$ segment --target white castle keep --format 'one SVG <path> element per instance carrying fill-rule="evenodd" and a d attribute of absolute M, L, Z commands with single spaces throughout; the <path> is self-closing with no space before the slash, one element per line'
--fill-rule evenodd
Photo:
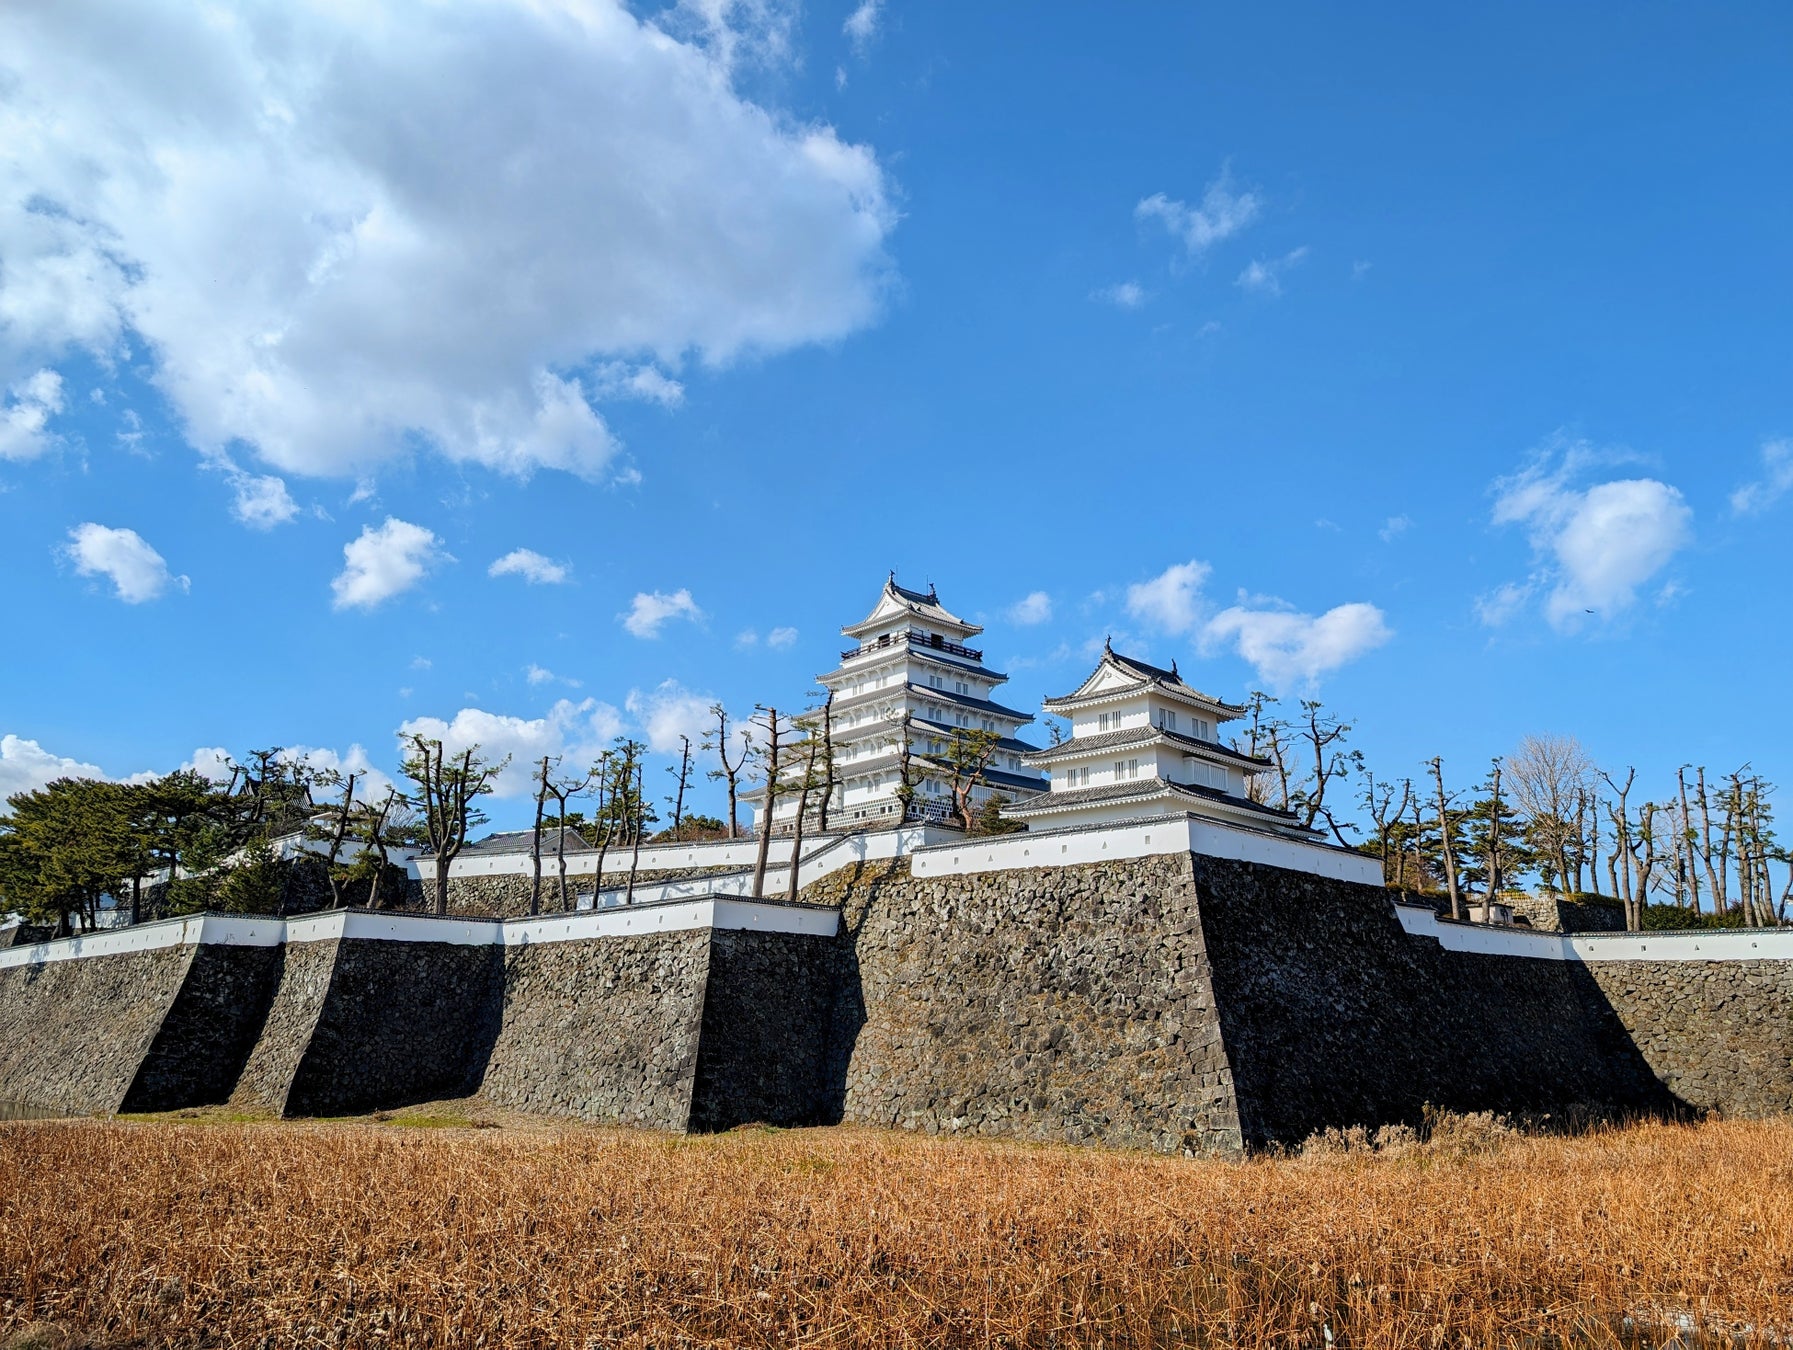
<path fill-rule="evenodd" d="M 984 666 L 983 653 L 965 644 L 984 630 L 947 610 L 932 587 L 925 593 L 901 587 L 892 573 L 868 617 L 840 631 L 858 644 L 842 653 L 838 667 L 816 678 L 830 693 L 836 781 L 826 812 L 828 829 L 858 830 L 915 821 L 948 821 L 952 815 L 951 776 L 943 763 L 955 734 L 970 730 L 998 735 L 995 752 L 972 793 L 973 810 L 1000 796 L 1004 816 L 1035 831 L 1088 827 L 1168 816 L 1193 816 L 1228 826 L 1314 842 L 1320 839 L 1288 813 L 1251 800 L 1250 778 L 1270 764 L 1222 743 L 1218 729 L 1245 711 L 1184 683 L 1173 662 L 1169 670 L 1115 653 L 1107 643 L 1095 669 L 1074 692 L 1044 701 L 1045 710 L 1070 722 L 1070 737 L 1046 749 L 1017 738 L 1032 716 L 993 700 L 1007 677 Z M 799 807 L 798 793 L 786 791 L 778 799 L 771 818 L 774 831 L 788 830 Z M 764 788 L 743 795 L 754 806 L 756 830 L 765 826 Z M 812 793 L 806 828 L 819 813 Z"/>
<path fill-rule="evenodd" d="M 1015 803 L 1047 792 L 1047 779 L 1028 769 L 1025 758 L 1039 748 L 1016 737 L 1033 716 L 994 701 L 992 695 L 1008 676 L 985 668 L 982 652 L 964 644 L 984 630 L 947 610 L 932 587 L 925 593 L 899 586 L 892 572 L 868 617 L 840 631 L 858 645 L 841 653 L 840 665 L 816 679 L 831 695 L 837 783 L 827 812 L 830 828 L 860 829 L 912 820 L 944 820 L 952 813 L 948 778 L 939 761 L 957 731 L 976 729 L 1001 736 L 972 796 L 974 808 L 997 794 Z M 773 829 L 787 828 L 799 807 L 796 795 L 781 795 L 774 808 Z M 764 824 L 763 789 L 743 796 L 754 803 L 756 830 Z M 909 799 L 905 810 L 903 787 L 905 739 L 907 743 Z"/>

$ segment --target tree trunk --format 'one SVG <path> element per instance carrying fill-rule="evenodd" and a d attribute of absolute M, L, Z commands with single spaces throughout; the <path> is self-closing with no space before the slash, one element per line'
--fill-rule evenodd
<path fill-rule="evenodd" d="M 764 898 L 764 885 L 769 859 L 769 850 L 777 795 L 779 771 L 779 738 L 778 715 L 776 708 L 767 708 L 768 744 L 766 752 L 767 776 L 764 810 L 760 827 L 752 893 L 757 898 Z"/>
<path fill-rule="evenodd" d="M 630 867 L 624 904 L 632 904 L 638 871 L 640 849 L 645 826 L 646 804 L 643 795 L 643 766 L 637 761 L 635 772 L 636 801 Z"/>
<path fill-rule="evenodd" d="M 545 756 L 540 761 L 535 814 L 532 831 L 532 875 L 529 912 L 532 917 L 539 915 L 542 876 L 541 859 L 541 836 L 548 786 L 549 758 Z"/>
<path fill-rule="evenodd" d="M 1447 800 L 1442 779 L 1441 758 L 1435 758 L 1431 763 L 1435 776 L 1442 860 L 1445 870 L 1452 918 L 1461 922 L 1465 917 L 1454 856 L 1454 830 L 1450 822 Z"/>

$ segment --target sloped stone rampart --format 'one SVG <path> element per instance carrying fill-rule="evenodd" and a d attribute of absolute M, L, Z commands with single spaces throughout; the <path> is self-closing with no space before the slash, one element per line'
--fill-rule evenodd
<path fill-rule="evenodd" d="M 298 1116 L 342 1116 L 472 1092 L 496 1035 L 503 951 L 496 946 L 425 942 L 346 939 L 335 943 L 301 944 L 336 947 L 337 952 L 327 992 L 284 1102 L 284 1114 Z"/>
<path fill-rule="evenodd" d="M 696 930 L 524 946 L 506 950 L 498 1031 L 486 1061 L 480 1091 L 492 1102 L 526 1111 L 680 1131 L 689 1127 L 710 954 L 710 933 Z"/>
<path fill-rule="evenodd" d="M 839 943 L 832 938 L 720 929 L 712 934 L 690 1123 L 693 1130 L 717 1131 L 756 1122 L 782 1126 L 816 1125 L 838 1117 L 840 1092 L 830 1083 L 829 1031 L 838 1001 L 841 969 Z"/>
<path fill-rule="evenodd" d="M 0 1101 L 71 1114 L 110 1113 L 120 1110 L 146 1054 L 182 987 L 198 946 L 181 943 L 152 949 L 0 968 Z"/>
<path fill-rule="evenodd" d="M 281 956 L 274 993 L 261 1033 L 247 1060 L 230 1097 L 230 1103 L 242 1109 L 282 1116 L 287 1113 L 289 1094 L 326 1002 L 336 962 L 338 941 L 288 943 L 279 949 Z"/>
<path fill-rule="evenodd" d="M 1586 970 L 1645 1063 L 1677 1101 L 1693 1109 L 1738 1117 L 1760 1117 L 1793 1112 L 1793 963 L 1765 960 L 1737 961 L 1637 961 L 1590 963 Z"/>
<path fill-rule="evenodd" d="M 1674 1106 L 1579 963 L 1447 952 L 1436 941 L 1405 934 L 1382 888 L 1200 856 L 1191 861 L 1246 1143 L 1296 1142 L 1326 1127 L 1418 1121 L 1427 1105 L 1455 1110 L 1555 1113 L 1575 1110 L 1654 1111 Z"/>
<path fill-rule="evenodd" d="M 227 1101 L 262 1031 L 281 969 L 280 947 L 209 944 L 197 946 L 180 988 L 135 1073 L 120 1111 L 159 1111 Z"/>
<path fill-rule="evenodd" d="M 1074 867 L 915 879 L 904 861 L 831 879 L 845 898 L 842 987 L 831 1030 L 840 1119 L 881 1126 L 1194 1152 L 1238 1149 L 1241 1139 L 1188 856 L 1172 855 Z"/>

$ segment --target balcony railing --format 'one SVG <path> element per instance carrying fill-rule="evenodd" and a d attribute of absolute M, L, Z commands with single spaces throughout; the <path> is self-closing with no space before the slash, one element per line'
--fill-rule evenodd
<path fill-rule="evenodd" d="M 900 638 L 887 634 L 880 636 L 876 641 L 865 643 L 854 649 L 841 652 L 841 659 L 846 660 L 888 649 L 902 641 L 907 645 L 930 651 L 936 651 L 955 656 L 980 664 L 983 659 L 983 651 L 969 648 L 936 635 L 925 634 L 910 630 Z"/>

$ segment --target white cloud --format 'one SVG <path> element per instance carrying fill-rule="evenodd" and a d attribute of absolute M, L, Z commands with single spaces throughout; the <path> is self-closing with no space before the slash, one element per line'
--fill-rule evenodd
<path fill-rule="evenodd" d="M 737 649 L 748 650 L 757 646 L 760 640 L 757 631 L 753 629 L 745 629 L 737 634 L 734 643 Z"/>
<path fill-rule="evenodd" d="M 4 800 L 18 793 L 37 790 L 60 777 L 105 778 L 109 777 L 97 766 L 54 754 L 43 749 L 37 741 L 24 739 L 14 734 L 0 735 L 0 814 L 5 812 Z"/>
<path fill-rule="evenodd" d="M 509 764 L 495 781 L 496 796 L 521 799 L 532 795 L 535 770 L 542 756 L 563 757 L 568 770 L 583 770 L 624 727 L 616 707 L 589 698 L 576 703 L 565 699 L 556 702 L 543 718 L 527 719 L 463 707 L 451 720 L 424 716 L 404 722 L 398 730 L 398 749 L 401 756 L 410 753 L 409 738 L 414 735 L 441 741 L 447 754 L 455 754 L 476 746 L 481 756 L 493 764 L 508 757 Z"/>
<path fill-rule="evenodd" d="M 774 627 L 767 635 L 766 640 L 767 646 L 773 649 L 786 649 L 794 645 L 798 638 L 800 632 L 794 627 L 786 626 Z"/>
<path fill-rule="evenodd" d="M 1266 260 L 1254 260 L 1236 277 L 1236 284 L 1245 291 L 1274 298 L 1282 294 L 1282 275 L 1306 258 L 1309 249 L 1302 245 L 1279 258 Z"/>
<path fill-rule="evenodd" d="M 535 685 L 552 682 L 557 678 L 552 671 L 531 662 L 526 671 L 528 683 Z"/>
<path fill-rule="evenodd" d="M 627 631 L 638 638 L 651 639 L 659 637 L 662 626 L 671 619 L 702 620 L 704 614 L 695 603 L 688 589 L 682 588 L 671 594 L 657 592 L 636 594 L 628 613 L 619 617 Z"/>
<path fill-rule="evenodd" d="M 299 508 L 290 495 L 283 480 L 277 476 L 249 474 L 233 468 L 229 471 L 229 480 L 234 493 L 232 513 L 238 521 L 252 528 L 266 530 L 290 521 L 297 515 Z"/>
<path fill-rule="evenodd" d="M 1386 643 L 1393 634 L 1382 611 L 1373 605 L 1359 602 L 1339 605 L 1316 617 L 1283 608 L 1254 608 L 1242 603 L 1221 611 L 1205 624 L 1201 638 L 1202 649 L 1209 652 L 1230 645 L 1275 690 L 1299 684 L 1311 685 L 1323 675 Z"/>
<path fill-rule="evenodd" d="M 1761 447 L 1762 477 L 1738 488 L 1731 494 L 1730 503 L 1733 512 L 1740 515 L 1754 514 L 1765 510 L 1793 491 L 1793 438 L 1766 440 Z"/>
<path fill-rule="evenodd" d="M 1191 255 L 1198 255 L 1246 227 L 1259 215 L 1262 203 L 1252 191 L 1234 192 L 1229 171 L 1223 168 L 1222 174 L 1206 186 L 1200 207 L 1193 207 L 1159 193 L 1141 200 L 1134 209 L 1137 220 L 1159 220 L 1172 235 L 1180 239 Z"/>
<path fill-rule="evenodd" d="M 88 521 L 69 531 L 71 543 L 63 551 L 81 576 L 104 576 L 114 584 L 116 597 L 128 603 L 140 603 L 157 598 L 172 584 L 188 590 L 189 578 L 172 576 L 163 557 L 132 529 L 112 528 Z"/>
<path fill-rule="evenodd" d="M 1365 260 L 1355 260 L 1351 266 L 1350 279 L 1355 282 L 1362 280 L 1372 269 L 1373 264 Z"/>
<path fill-rule="evenodd" d="M 1549 590 L 1544 603 L 1546 618 L 1559 631 L 1575 631 L 1589 614 L 1608 620 L 1634 603 L 1639 588 L 1656 576 L 1691 538 L 1692 512 L 1678 489 L 1653 478 L 1610 480 L 1583 489 L 1572 485 L 1575 478 L 1604 457 L 1583 442 L 1567 446 L 1555 467 L 1547 454 L 1519 474 L 1495 482 L 1494 524 L 1524 524 L 1541 565 L 1532 585 Z M 1496 592 L 1493 601 L 1482 606 L 1484 620 L 1509 618 L 1515 593 L 1509 585 Z"/>
<path fill-rule="evenodd" d="M 625 708 L 641 727 L 649 749 L 657 753 L 677 754 L 681 748 L 680 735 L 690 737 L 694 751 L 713 721 L 709 708 L 716 701 L 713 696 L 696 694 L 686 689 L 675 679 L 668 679 L 646 694 L 632 689 L 625 703 Z"/>
<path fill-rule="evenodd" d="M 344 546 L 345 569 L 331 582 L 336 609 L 356 607 L 372 608 L 417 584 L 438 561 L 449 560 L 436 535 L 427 529 L 389 516 L 381 527 L 365 526 L 358 538 Z"/>
<path fill-rule="evenodd" d="M 682 384 L 651 365 L 632 365 L 626 362 L 606 362 L 594 370 L 594 394 L 600 398 L 627 398 L 656 403 L 663 407 L 672 408 L 682 404 L 685 390 Z"/>
<path fill-rule="evenodd" d="M 357 775 L 355 790 L 356 800 L 377 802 L 383 800 L 389 788 L 394 786 L 393 778 L 373 765 L 367 752 L 360 744 L 352 744 L 345 753 L 326 747 L 293 746 L 282 749 L 279 758 L 288 763 L 304 762 L 314 770 L 334 770 L 346 778 L 351 772 Z M 327 789 L 319 789 L 316 794 L 320 802 L 331 795 Z M 340 787 L 333 795 L 340 801 Z"/>
<path fill-rule="evenodd" d="M 1127 590 L 1126 607 L 1128 613 L 1169 633 L 1178 634 L 1188 632 L 1197 625 L 1205 606 L 1200 590 L 1212 570 L 1207 563 L 1192 561 L 1172 566 L 1150 581 L 1130 585 Z"/>
<path fill-rule="evenodd" d="M 1411 518 L 1403 514 L 1388 518 L 1378 534 L 1382 541 L 1386 543 L 1391 542 L 1411 528 L 1412 524 Z"/>
<path fill-rule="evenodd" d="M 0 8 L 0 382 L 85 352 L 111 360 L 123 342 L 154 354 L 153 376 L 191 442 L 210 457 L 241 443 L 280 473 L 360 476 L 423 442 L 449 457 L 520 475 L 546 466 L 603 481 L 618 445 L 592 400 L 613 395 L 677 402 L 679 385 L 658 370 L 694 353 L 709 365 L 841 337 L 876 320 L 892 272 L 884 246 L 896 219 L 876 154 L 822 125 L 747 100 L 732 75 L 747 58 L 788 59 L 795 6 L 769 0 L 691 0 L 647 23 L 620 0 L 494 0 L 478 5 L 251 0 L 229 9 L 147 0 L 97 20 L 80 5 Z M 13 423 L 12 453 L 39 452 L 36 411 Z"/>
<path fill-rule="evenodd" d="M 65 406 L 62 377 L 54 370 L 41 369 L 12 385 L 6 402 L 0 406 L 0 460 L 23 460 L 36 457 L 50 448 L 56 439 L 48 430 L 49 419 L 62 411 Z M 0 252 L 0 334 L 4 327 L 4 254 Z"/>
<path fill-rule="evenodd" d="M 843 23 L 842 32 L 849 40 L 856 54 L 863 58 L 878 36 L 883 0 L 862 0 Z"/>
<path fill-rule="evenodd" d="M 1130 280 L 1094 290 L 1091 294 L 1091 299 L 1125 309 L 1135 309 L 1141 307 L 1148 297 L 1144 289 L 1136 282 Z"/>
<path fill-rule="evenodd" d="M 1009 622 L 1021 626 L 1029 626 L 1047 622 L 1052 618 L 1053 607 L 1050 595 L 1043 591 L 1034 591 L 1010 607 L 1006 612 Z"/>
<path fill-rule="evenodd" d="M 528 548 L 518 548 L 495 560 L 488 568 L 488 576 L 521 575 L 530 584 L 561 584 L 569 579 L 570 565 L 556 562 Z"/>

